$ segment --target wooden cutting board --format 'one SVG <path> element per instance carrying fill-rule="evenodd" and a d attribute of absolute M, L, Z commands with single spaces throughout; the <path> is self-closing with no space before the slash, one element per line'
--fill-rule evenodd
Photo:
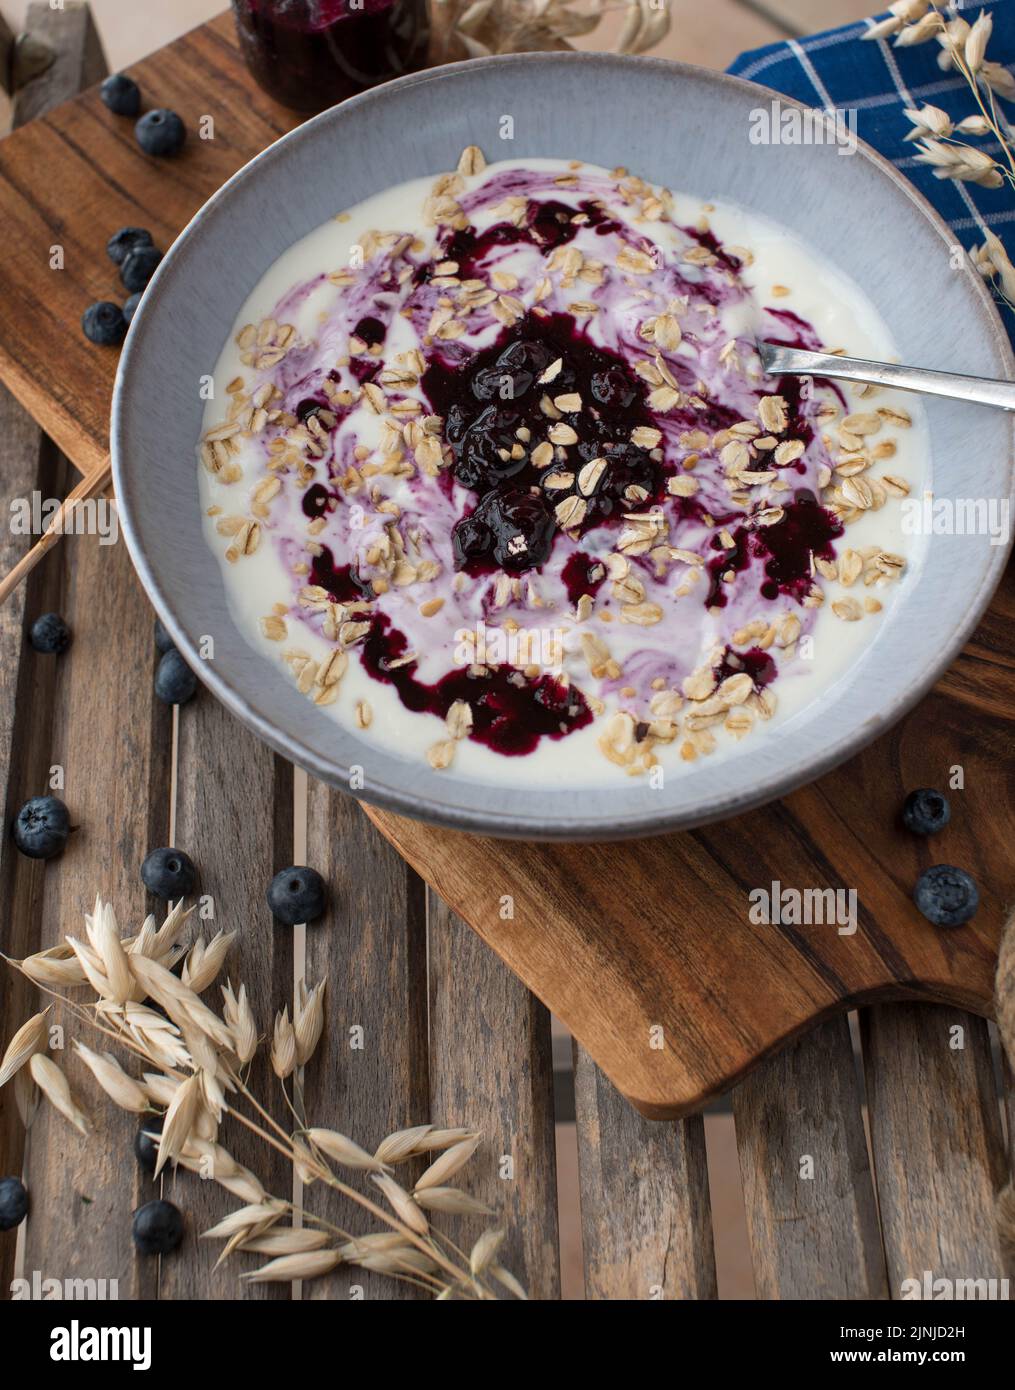
<path fill-rule="evenodd" d="M 1011 568 L 986 618 L 961 656 L 927 699 L 901 724 L 843 767 L 780 802 L 712 827 L 632 843 L 591 845 L 518 844 L 445 831 L 368 807 L 367 814 L 415 868 L 562 1020 L 624 1095 L 649 1117 L 668 1118 L 692 1111 L 734 1084 L 760 1060 L 829 1014 L 876 1000 L 912 998 L 950 1003 L 990 1018 L 997 948 L 1004 917 L 1015 896 L 1015 814 L 1011 794 L 1015 747 L 1015 573 Z M 831 888 L 857 891 L 857 927 L 853 935 L 840 935 L 837 926 L 752 923 L 749 893 L 775 883 L 783 889 Z M 983 903 L 972 923 L 950 932 L 934 928 L 918 913 L 909 896 L 919 871 L 938 861 L 963 866 L 978 880 Z M 924 840 L 897 826 L 898 813 L 907 790 L 922 786 L 948 787 L 960 768 L 964 787 L 949 791 L 953 821 L 941 835 Z M 514 916 L 503 917 L 505 896 Z"/>
<path fill-rule="evenodd" d="M 531 845 L 483 840 L 430 827 L 366 808 L 382 832 L 567 1025 L 621 1091 L 648 1115 L 663 1117 L 694 1110 L 783 1043 L 830 1012 L 879 997 L 939 999 L 988 1015 L 1003 907 L 1015 894 L 1015 820 L 1007 792 L 1015 735 L 1015 587 L 1010 580 L 959 661 L 915 713 L 853 762 L 786 800 L 717 827 L 630 844 L 591 846 Z M 164 249 L 209 195 L 246 161 L 297 122 L 246 78 L 228 15 L 196 30 L 131 69 L 150 103 L 180 110 L 192 135 L 178 160 L 148 160 L 135 146 L 131 122 L 112 117 L 92 90 L 0 142 L 0 217 L 5 233 L 0 266 L 0 376 L 78 467 L 87 472 L 104 458 L 116 353 L 88 345 L 77 327 L 83 308 L 95 298 L 123 298 L 104 241 L 119 225 L 145 224 Z M 752 923 L 749 894 L 776 881 L 787 888 L 856 890 L 859 926 L 854 935 L 840 935 L 836 926 Z M 941 859 L 961 865 L 976 876 L 985 900 L 973 924 L 953 932 L 936 931 L 914 910 L 909 894 L 920 868 Z M 953 822 L 941 837 L 926 843 L 897 829 L 896 817 L 906 790 L 923 785 L 948 786 L 954 766 L 962 769 L 964 788 L 952 792 Z M 201 118 L 212 139 L 197 139 Z"/>

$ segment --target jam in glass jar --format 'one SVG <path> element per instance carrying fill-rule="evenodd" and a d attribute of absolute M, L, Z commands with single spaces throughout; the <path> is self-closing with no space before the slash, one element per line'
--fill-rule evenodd
<path fill-rule="evenodd" d="M 291 109 L 310 112 L 322 110 L 355 93 L 425 65 L 429 38 L 427 0 L 233 0 L 238 32 L 245 59 L 253 76 L 268 94 Z"/>

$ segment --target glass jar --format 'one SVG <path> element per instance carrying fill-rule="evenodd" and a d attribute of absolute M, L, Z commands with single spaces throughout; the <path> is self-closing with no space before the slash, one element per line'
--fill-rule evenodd
<path fill-rule="evenodd" d="M 272 97 L 293 110 L 318 112 L 357 92 L 426 65 L 429 32 L 427 0 L 232 0 L 240 41 L 248 67 L 260 86 Z"/>

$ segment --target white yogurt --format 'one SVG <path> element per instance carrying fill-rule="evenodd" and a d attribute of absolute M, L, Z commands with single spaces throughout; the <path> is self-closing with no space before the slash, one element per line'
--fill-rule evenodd
<path fill-rule="evenodd" d="M 469 490 L 413 468 L 412 477 L 375 473 L 356 494 L 344 492 L 313 537 L 301 506 L 307 484 L 384 463 L 385 426 L 362 396 L 323 438 L 321 458 L 303 455 L 305 470 L 270 471 L 272 440 L 291 432 L 284 420 L 254 434 L 242 430 L 198 473 L 208 542 L 222 560 L 224 580 L 237 627 L 258 651 L 298 679 L 303 661 L 319 668 L 339 645 L 297 597 L 312 580 L 292 568 L 314 563 L 305 546 L 329 545 L 337 565 L 355 559 L 362 574 L 384 523 L 421 537 L 409 561 L 440 568 L 434 578 L 390 587 L 375 602 L 417 655 L 417 679 L 430 685 L 462 662 L 460 634 L 485 621 L 490 643 L 500 621 L 563 637 L 563 672 L 600 713 L 588 724 L 519 757 L 505 756 L 471 737 L 458 740 L 443 775 L 504 784 L 604 785 L 646 769 L 611 762 L 600 749 L 611 715 L 624 710 L 639 724 L 653 719 L 646 706 L 708 661 L 714 647 L 761 612 L 770 622 L 799 617 L 805 641 L 791 646 L 788 660 L 776 645 L 775 714 L 752 720 L 749 740 L 786 736 L 789 719 L 821 696 L 875 642 L 906 579 L 868 587 L 821 580 L 826 602 L 818 609 L 783 595 L 765 607 L 749 585 L 733 581 L 726 609 L 707 611 L 705 579 L 691 584 L 692 565 L 668 563 L 660 577 L 637 556 L 628 563 L 663 617 L 649 626 L 620 620 L 625 607 L 608 577 L 581 622 L 563 594 L 559 571 L 575 545 L 597 560 L 617 549 L 618 527 L 596 526 L 575 543 L 559 534 L 545 567 L 520 574 L 520 600 L 491 607 L 498 574 L 454 577 L 450 529 L 477 501 Z M 655 348 L 638 335 L 645 318 L 668 312 L 663 286 L 675 272 L 711 284 L 724 268 L 690 266 L 679 258 L 694 242 L 680 229 L 706 223 L 723 248 L 748 248 L 754 261 L 742 268 L 730 302 L 706 313 L 693 290 L 676 314 L 685 340 L 662 359 L 701 368 L 707 387 L 749 419 L 750 394 L 776 389 L 750 376 L 757 368 L 741 343 L 742 371 L 731 373 L 717 357 L 724 343 L 779 328 L 763 310 L 789 311 L 812 326 L 824 347 L 882 359 L 897 355 L 887 331 L 861 290 L 784 229 L 732 206 L 707 206 L 676 193 L 666 220 L 644 220 L 615 194 L 616 178 L 592 166 L 535 160 L 491 166 L 453 193 L 478 231 L 504 222 L 504 197 L 552 198 L 573 208 L 592 197 L 622 224 L 622 235 L 583 226 L 566 246 L 607 267 L 602 285 L 580 278 L 564 288 L 555 269 L 541 307 L 557 313 L 577 301 L 600 303 L 600 313 L 577 320 L 593 344 L 618 350 L 626 362 L 650 360 Z M 347 368 L 350 328 L 364 316 L 391 317 L 379 359 L 387 366 L 418 346 L 442 287 L 419 290 L 413 318 L 401 316 L 411 284 L 376 301 L 378 272 L 390 248 L 356 266 L 357 253 L 371 232 L 414 235 L 401 263 L 429 261 L 447 228 L 426 226 L 421 213 L 434 181 L 427 177 L 384 192 L 314 231 L 279 258 L 246 301 L 214 370 L 215 398 L 206 408 L 205 431 L 214 431 L 227 416 L 228 384 L 241 382 L 244 399 L 270 380 L 284 393 L 270 404 L 275 410 L 316 394 L 324 371 L 339 363 L 337 389 L 358 389 Z M 368 675 L 353 642 L 334 702 L 311 707 L 307 714 L 358 728 L 366 701 L 372 718 L 360 738 L 417 761 L 449 737 L 442 717 L 407 710 L 394 686 Z M 884 392 L 862 398 L 851 390 L 846 410 L 864 415 L 888 406 L 913 416 L 912 428 L 885 426 L 861 439 L 861 450 L 892 442 L 896 452 L 863 472 L 863 480 L 893 474 L 919 496 L 929 455 L 925 425 L 912 400 Z M 494 248 L 476 278 L 515 276 L 519 283 L 506 292 L 529 310 L 553 256 L 525 241 Z M 901 528 L 898 496 L 891 494 L 884 505 L 850 522 L 835 551 L 872 547 L 919 562 Z M 260 368 L 242 360 L 241 329 L 270 319 L 295 331 L 284 355 Z M 487 348 L 506 328 L 483 306 L 463 318 L 463 334 L 424 347 L 425 355 Z M 711 742 L 683 727 L 694 702 L 684 699 L 673 741 L 652 741 L 652 755 L 670 776 L 688 767 L 687 743 Z M 696 468 L 678 473 L 700 481 L 699 500 L 730 502 L 711 443 Z M 644 277 L 616 270 L 617 252 L 638 239 L 658 248 L 658 272 Z M 580 638 L 587 632 L 603 640 L 622 670 L 616 679 L 594 679 Z M 705 523 L 673 520 L 666 543 L 712 557 Z M 818 437 L 806 448 L 795 486 L 812 485 L 821 462 L 842 460 L 838 444 L 830 457 Z M 659 409 L 663 471 L 693 451 Z M 239 527 L 255 519 L 259 529 L 257 549 L 230 562 Z M 740 744 L 720 721 L 711 728 L 715 757 L 735 756 Z M 391 386 L 383 404 L 416 399 L 430 412 L 422 386 Z M 854 599 L 864 613 L 859 622 L 839 619 L 831 605 Z M 760 483 L 741 512 L 781 500 Z M 281 641 L 264 636 L 263 620 L 275 615 L 285 627 Z M 266 480 L 278 477 L 278 492 L 260 506 Z M 444 600 L 439 611 L 425 617 L 420 609 L 435 597 Z M 578 473 L 566 458 L 548 471 Z M 321 278 L 349 270 L 347 285 Z M 868 614 L 863 601 L 874 598 L 883 609 Z M 353 447 L 372 452 L 355 461 Z M 821 424 L 834 437 L 838 423 Z"/>

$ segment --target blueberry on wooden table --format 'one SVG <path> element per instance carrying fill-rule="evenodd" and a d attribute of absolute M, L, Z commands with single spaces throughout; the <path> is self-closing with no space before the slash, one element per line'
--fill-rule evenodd
<path fill-rule="evenodd" d="M 143 292 L 135 292 L 128 297 L 123 306 L 123 314 L 126 322 L 129 326 L 133 319 L 140 304 Z"/>
<path fill-rule="evenodd" d="M 71 640 L 71 632 L 65 621 L 57 613 L 48 613 L 40 616 L 32 625 L 29 631 L 29 640 L 32 647 L 38 652 L 48 654 L 60 654 L 66 650 Z"/>
<path fill-rule="evenodd" d="M 151 1134 L 161 1134 L 165 1117 L 161 1115 L 153 1115 L 143 1118 L 134 1140 L 133 1149 L 138 1165 L 147 1172 L 154 1174 L 158 1156 L 158 1146 Z"/>
<path fill-rule="evenodd" d="M 124 74 L 115 74 L 107 78 L 101 85 L 100 96 L 105 105 L 115 114 L 123 116 L 136 116 L 140 110 L 141 94 L 138 84 Z"/>
<path fill-rule="evenodd" d="M 135 127 L 135 132 L 139 145 L 147 154 L 158 157 L 166 157 L 176 155 L 184 145 L 186 137 L 186 130 L 182 120 L 177 113 L 167 109 L 157 109 L 148 112 L 139 119 Z"/>
<path fill-rule="evenodd" d="M 28 1193 L 23 1183 L 16 1177 L 5 1177 L 0 1180 L 0 1231 L 15 1229 L 24 1219 L 28 1211 Z"/>
<path fill-rule="evenodd" d="M 84 334 L 93 343 L 103 346 L 117 346 L 122 343 L 127 331 L 127 322 L 119 305 L 110 301 L 100 301 L 91 305 L 85 310 L 81 321 Z"/>
<path fill-rule="evenodd" d="M 306 866 L 292 866 L 276 874 L 267 891 L 267 900 L 269 907 L 276 919 L 287 925 L 295 925 L 312 921 L 321 916 L 325 908 L 326 888 L 324 880 L 316 870 Z"/>
<path fill-rule="evenodd" d="M 157 669 L 154 688 L 156 696 L 166 704 L 184 704 L 192 698 L 197 688 L 197 678 L 174 647 L 162 656 Z"/>
<path fill-rule="evenodd" d="M 915 904 L 928 920 L 939 927 L 954 927 L 962 925 L 973 917 L 979 905 L 979 895 L 975 880 L 965 871 L 952 865 L 940 864 L 929 868 L 922 873 L 916 883 L 913 894 Z"/>
<path fill-rule="evenodd" d="M 146 288 L 163 257 L 163 253 L 153 246 L 143 245 L 130 250 L 121 266 L 120 275 L 124 287 L 132 292 L 141 292 Z"/>
<path fill-rule="evenodd" d="M 116 265 L 122 265 L 130 252 L 142 246 L 153 246 L 153 238 L 148 230 L 136 227 L 124 227 L 117 231 L 107 242 L 107 253 Z"/>
<path fill-rule="evenodd" d="M 914 833 L 925 836 L 936 833 L 944 828 L 950 821 L 950 806 L 944 795 L 934 789 L 924 788 L 911 792 L 906 798 L 902 812 L 902 820 L 905 827 Z"/>
<path fill-rule="evenodd" d="M 155 618 L 153 628 L 155 645 L 159 652 L 164 654 L 171 651 L 176 650 L 174 642 L 170 634 L 160 619 Z"/>
<path fill-rule="evenodd" d="M 182 1241 L 184 1228 L 183 1218 L 178 1208 L 168 1201 L 158 1199 L 145 1204 L 134 1213 L 132 1232 L 134 1243 L 138 1251 L 144 1255 L 165 1255 L 176 1249 Z"/>
<path fill-rule="evenodd" d="M 197 871 L 193 862 L 185 852 L 173 847 L 163 847 L 151 851 L 142 863 L 141 876 L 146 887 L 157 897 L 173 901 L 188 895 L 193 891 L 197 881 Z"/>
<path fill-rule="evenodd" d="M 65 804 L 57 798 L 48 795 L 32 798 L 21 807 L 13 823 L 12 834 L 16 847 L 28 858 L 49 859 L 61 852 L 65 846 L 70 830 L 69 812 Z"/>

